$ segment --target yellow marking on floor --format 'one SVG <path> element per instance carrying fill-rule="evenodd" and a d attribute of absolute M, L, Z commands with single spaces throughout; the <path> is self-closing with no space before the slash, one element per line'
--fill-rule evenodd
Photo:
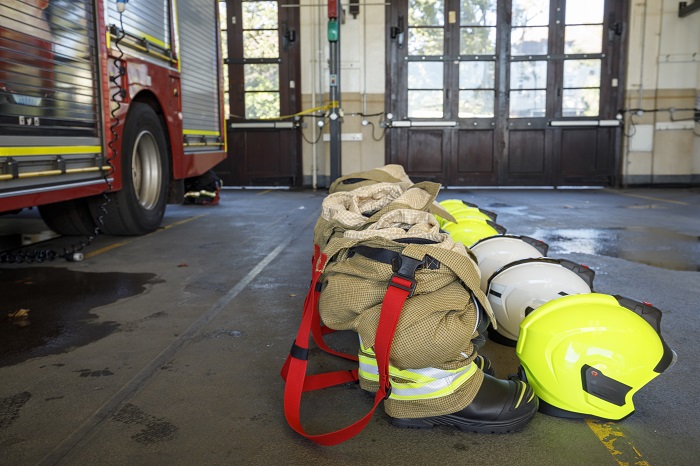
<path fill-rule="evenodd" d="M 620 430 L 616 428 L 614 422 L 605 422 L 600 420 L 586 419 L 586 423 L 608 450 L 616 462 L 621 466 L 628 466 L 632 465 L 641 466 L 650 466 L 649 462 L 643 459 L 642 455 L 638 449 L 628 440 Z"/>
<path fill-rule="evenodd" d="M 115 243 L 111 245 L 105 247 L 85 254 L 84 257 L 87 259 L 109 251 L 125 245 L 128 242 L 123 242 L 119 243 Z"/>
<path fill-rule="evenodd" d="M 98 250 L 93 251 L 84 255 L 85 258 L 90 258 L 109 251 L 125 245 L 129 242 L 125 242 L 115 243 L 114 244 L 107 246 Z M 154 234 L 167 229 L 184 224 L 202 217 L 208 214 L 203 214 L 196 216 L 192 217 L 170 224 L 158 229 L 150 234 Z"/>
<path fill-rule="evenodd" d="M 264 190 L 256 194 L 256 195 L 260 195 L 265 194 L 273 191 L 269 189 L 265 190 Z"/>
<path fill-rule="evenodd" d="M 681 201 L 670 200 L 648 196 L 641 195 L 621 192 L 617 191 L 612 191 L 621 195 L 626 196 L 639 198 L 649 200 L 661 202 L 671 203 L 681 205 L 689 205 L 689 203 Z"/>
<path fill-rule="evenodd" d="M 206 214 L 203 214 L 196 216 L 185 219 L 182 220 L 165 226 L 154 232 L 155 233 L 159 231 L 164 230 L 187 223 L 205 216 Z"/>

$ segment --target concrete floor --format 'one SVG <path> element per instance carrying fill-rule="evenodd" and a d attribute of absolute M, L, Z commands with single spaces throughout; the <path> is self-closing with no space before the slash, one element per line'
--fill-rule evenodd
<path fill-rule="evenodd" d="M 286 423 L 282 410 L 283 382 L 278 373 L 296 333 L 309 280 L 313 229 L 325 192 L 226 190 L 219 206 L 169 206 L 163 228 L 147 236 L 130 238 L 98 237 L 88 249 L 83 263 L 0 264 L 0 465 L 64 464 L 135 465 L 145 464 L 350 465 L 383 463 L 444 464 L 613 465 L 617 464 L 698 465 L 700 426 L 697 337 L 700 333 L 700 189 L 647 190 L 442 190 L 439 199 L 461 198 L 498 214 L 498 222 L 514 234 L 529 235 L 549 243 L 549 256 L 570 259 L 595 269 L 595 291 L 647 300 L 663 311 L 662 332 L 666 341 L 678 354 L 678 362 L 635 395 L 636 413 L 619 423 L 569 420 L 538 414 L 522 432 L 502 435 L 467 434 L 446 428 L 418 431 L 393 428 L 381 409 L 357 437 L 335 447 L 320 447 L 295 434 Z M 363 415 L 371 407 L 371 397 L 354 385 L 345 385 L 306 395 L 302 415 L 307 432 L 320 433 L 340 428 Z M 20 233 L 38 233 L 46 228 L 33 212 L 0 218 L 0 238 L 8 244 Z M 499 378 L 515 372 L 518 364 L 514 349 L 488 341 L 482 352 L 493 360 Z M 313 368 L 327 370 L 346 364 L 312 350 Z M 347 333 L 327 337 L 332 346 L 353 352 L 356 338 Z M 75 238 L 54 238 L 38 246 L 60 248 Z M 4 318 L 19 309 L 30 310 L 26 319 Z"/>

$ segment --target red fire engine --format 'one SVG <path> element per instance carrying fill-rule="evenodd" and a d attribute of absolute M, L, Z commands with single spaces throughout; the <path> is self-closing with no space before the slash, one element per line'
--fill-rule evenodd
<path fill-rule="evenodd" d="M 185 179 L 205 173 L 226 157 L 223 107 L 222 70 L 217 2 L 206 0 L 132 0 L 121 15 L 116 0 L 3 0 L 0 6 L 0 212 L 10 212 L 37 205 L 46 225 L 61 234 L 92 234 L 97 226 L 106 234 L 135 235 L 152 231 L 160 225 L 167 202 L 181 202 Z"/>

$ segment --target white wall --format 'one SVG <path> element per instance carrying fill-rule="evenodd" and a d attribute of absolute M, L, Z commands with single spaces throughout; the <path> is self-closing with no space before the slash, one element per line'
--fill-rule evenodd
<path fill-rule="evenodd" d="M 368 170 L 384 165 L 384 142 L 372 139 L 372 125 L 361 125 L 364 118 L 361 114 L 383 113 L 384 103 L 385 73 L 384 54 L 385 49 L 384 38 L 385 6 L 380 0 L 360 0 L 360 14 L 355 19 L 349 14 L 347 1 L 342 2 L 346 11 L 345 20 L 341 27 L 340 67 L 341 105 L 344 114 L 342 132 L 345 136 L 361 140 L 342 142 L 342 174 Z M 300 16 L 302 40 L 301 57 L 302 81 L 302 101 L 305 109 L 329 104 L 329 47 L 327 37 L 328 18 L 326 4 L 317 0 L 301 0 Z M 317 144 L 303 143 L 303 162 L 304 184 L 314 186 L 327 186 L 330 173 L 329 144 L 321 141 Z M 318 127 L 313 119 L 306 118 L 307 127 L 304 131 L 307 140 L 314 141 L 318 136 Z M 379 127 L 380 116 L 365 118 L 374 124 L 374 132 L 377 137 L 382 133 Z M 322 130 L 327 133 L 328 125 Z"/>
<path fill-rule="evenodd" d="M 625 108 L 630 109 L 643 109 L 648 111 L 625 114 L 626 132 L 629 136 L 623 142 L 622 166 L 623 184 L 670 183 L 700 182 L 700 125 L 692 122 L 697 97 L 700 93 L 700 12 L 683 18 L 678 16 L 679 2 L 675 0 L 645 0 L 630 3 L 629 39 L 626 99 Z"/>

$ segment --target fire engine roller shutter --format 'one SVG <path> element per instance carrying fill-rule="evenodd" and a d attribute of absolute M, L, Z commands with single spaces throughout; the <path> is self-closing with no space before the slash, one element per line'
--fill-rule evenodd
<path fill-rule="evenodd" d="M 102 183 L 100 170 L 102 166 L 98 86 L 95 12 L 92 0 L 53 0 L 44 4 L 34 4 L 19 0 L 3 0 L 0 4 L 0 198 L 22 192 L 51 189 L 53 183 Z"/>
<path fill-rule="evenodd" d="M 131 5 L 127 5 L 122 17 L 125 33 L 135 38 L 145 39 L 149 48 L 153 46 L 160 48 L 163 51 L 170 51 L 171 45 L 169 31 L 169 0 L 149 0 L 147 1 L 139 1 L 138 8 L 130 8 Z M 107 1 L 108 9 L 109 24 L 119 25 L 119 14 L 116 9 L 118 5 L 116 1 Z"/>
<path fill-rule="evenodd" d="M 53 0 L 43 10 L 18 0 L 7 0 L 0 5 L 0 89 L 5 88 L 6 92 L 0 91 L 0 135 L 32 136 L 32 144 L 39 144 L 35 137 L 52 136 L 75 136 L 98 137 L 98 116 L 96 48 L 94 8 L 91 1 Z M 91 144 L 99 144 L 96 138 Z"/>
<path fill-rule="evenodd" d="M 209 0 L 181 0 L 177 2 L 178 9 L 180 49 L 181 53 L 181 79 L 183 126 L 186 138 L 185 153 L 221 150 L 220 113 L 212 110 L 219 108 L 219 92 L 218 71 L 221 65 L 218 61 L 218 33 L 216 19 L 216 3 Z"/>

